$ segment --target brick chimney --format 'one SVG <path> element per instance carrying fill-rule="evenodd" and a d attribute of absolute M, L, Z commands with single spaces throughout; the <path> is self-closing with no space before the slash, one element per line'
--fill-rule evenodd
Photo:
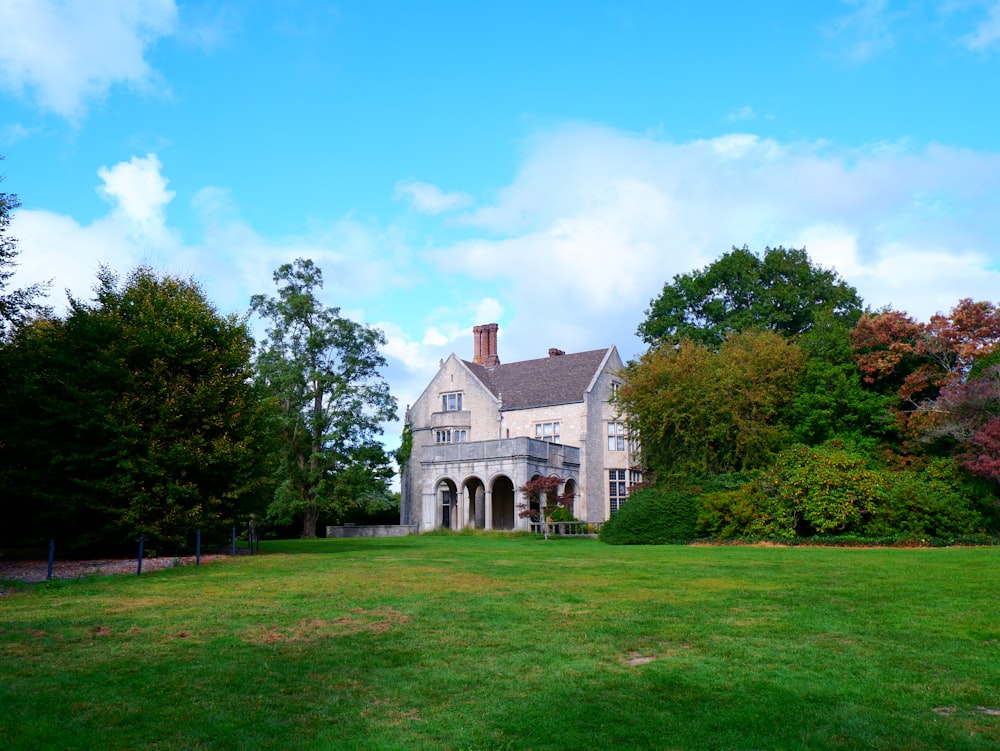
<path fill-rule="evenodd" d="M 497 353 L 497 340 L 498 324 L 492 323 L 474 327 L 474 353 L 473 362 L 489 368 L 494 367 L 500 363 Z"/>

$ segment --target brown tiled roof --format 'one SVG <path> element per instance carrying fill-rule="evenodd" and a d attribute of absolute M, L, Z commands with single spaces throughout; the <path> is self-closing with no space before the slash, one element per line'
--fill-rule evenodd
<path fill-rule="evenodd" d="M 583 401 L 585 391 L 598 371 L 608 350 L 602 349 L 502 364 L 491 369 L 465 360 L 465 365 L 493 394 L 501 399 L 503 410 L 522 409 Z"/>

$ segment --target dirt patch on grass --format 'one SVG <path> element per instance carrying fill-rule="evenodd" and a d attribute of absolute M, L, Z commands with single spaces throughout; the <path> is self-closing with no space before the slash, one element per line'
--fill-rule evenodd
<path fill-rule="evenodd" d="M 624 664 L 634 667 L 655 661 L 656 657 L 648 655 L 644 655 L 636 653 L 631 653 L 624 658 Z"/>
<path fill-rule="evenodd" d="M 328 620 L 320 619 L 304 619 L 291 626 L 279 626 L 275 624 L 248 629 L 242 633 L 241 637 L 245 642 L 259 644 L 269 644 L 283 642 L 312 642 L 326 638 L 332 638 L 364 632 L 386 632 L 397 626 L 407 622 L 411 619 L 399 611 L 388 607 L 379 607 L 371 610 L 360 608 L 352 609 L 349 614 Z"/>

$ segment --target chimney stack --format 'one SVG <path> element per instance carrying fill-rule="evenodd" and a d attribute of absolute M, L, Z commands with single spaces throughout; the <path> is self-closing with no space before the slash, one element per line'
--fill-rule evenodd
<path fill-rule="evenodd" d="M 492 323 L 474 327 L 474 353 L 473 362 L 489 368 L 494 367 L 500 363 L 497 353 L 497 340 L 498 324 Z"/>

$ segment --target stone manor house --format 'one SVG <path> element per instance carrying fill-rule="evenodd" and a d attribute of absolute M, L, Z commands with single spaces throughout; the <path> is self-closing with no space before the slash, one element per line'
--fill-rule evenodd
<path fill-rule="evenodd" d="M 406 422 L 413 435 L 413 451 L 401 477 L 401 524 L 416 525 L 420 533 L 438 528 L 529 529 L 531 520 L 520 517 L 518 506 L 524 501 L 517 489 L 536 476 L 557 476 L 563 480 L 559 492 L 575 493 L 573 516 L 589 522 L 604 522 L 626 498 L 629 488 L 641 479 L 632 467 L 631 444 L 624 424 L 609 401 L 620 384 L 622 363 L 616 347 L 570 354 L 551 348 L 545 358 L 501 364 L 497 352 L 497 323 L 474 327 L 472 362 L 450 355 L 416 402 L 406 410 Z"/>

